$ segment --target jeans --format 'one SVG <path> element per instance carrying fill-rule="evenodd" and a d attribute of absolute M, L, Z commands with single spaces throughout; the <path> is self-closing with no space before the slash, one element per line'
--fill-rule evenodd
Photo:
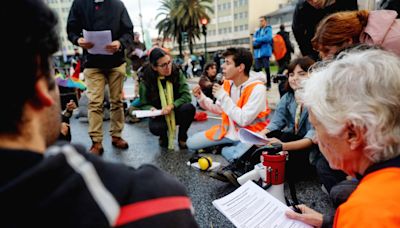
<path fill-rule="evenodd" d="M 258 72 L 262 70 L 262 68 L 264 68 L 266 73 L 267 84 L 266 85 L 267 87 L 271 87 L 271 81 L 270 70 L 270 66 L 269 57 L 262 57 L 260 58 L 256 58 L 255 61 L 254 71 Z"/>
<path fill-rule="evenodd" d="M 205 130 L 197 133 L 193 135 L 187 140 L 187 144 L 188 148 L 192 150 L 196 150 L 205 148 L 218 145 L 228 144 L 232 144 L 231 146 L 227 146 L 223 147 L 221 153 L 222 155 L 227 161 L 232 162 L 236 159 L 241 157 L 245 152 L 249 150 L 252 146 L 251 144 L 247 144 L 232 140 L 225 137 L 220 140 L 216 141 L 208 139 L 205 134 Z"/>

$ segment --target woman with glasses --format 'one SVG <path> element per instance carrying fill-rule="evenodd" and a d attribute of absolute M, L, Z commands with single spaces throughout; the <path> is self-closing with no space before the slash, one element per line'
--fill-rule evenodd
<path fill-rule="evenodd" d="M 178 67 L 172 63 L 172 57 L 160 48 L 155 48 L 150 52 L 149 59 L 149 63 L 144 70 L 143 79 L 140 83 L 139 92 L 143 109 L 154 110 L 162 110 L 162 116 L 158 116 L 154 118 L 150 118 L 149 124 L 150 132 L 159 137 L 159 146 L 174 150 L 174 140 L 176 133 L 176 126 L 179 125 L 178 144 L 180 149 L 186 149 L 187 132 L 193 120 L 195 113 L 195 108 L 191 103 L 191 95 L 189 91 L 189 87 L 184 76 L 179 71 Z"/>

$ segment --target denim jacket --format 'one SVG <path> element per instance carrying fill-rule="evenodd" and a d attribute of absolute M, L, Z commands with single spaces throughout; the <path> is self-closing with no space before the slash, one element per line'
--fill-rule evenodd
<path fill-rule="evenodd" d="M 287 133 L 294 133 L 295 117 L 297 105 L 293 92 L 287 92 L 281 99 L 278 104 L 271 121 L 267 127 L 268 130 L 272 131 L 276 130 L 280 130 Z M 297 135 L 304 138 L 308 138 L 313 140 L 315 133 L 315 129 L 311 124 L 308 119 L 308 111 L 304 106 L 299 121 L 299 127 Z M 313 146 L 310 151 L 309 160 L 311 165 L 312 163 L 314 166 L 320 154 L 317 146 Z"/>
<path fill-rule="evenodd" d="M 278 130 L 282 130 L 283 132 L 294 133 L 295 117 L 296 110 L 297 104 L 295 100 L 294 93 L 288 91 L 281 99 L 278 104 L 271 121 L 267 127 L 267 129 L 271 131 Z M 304 138 L 308 138 L 312 140 L 315 134 L 314 128 L 311 124 L 308 119 L 308 112 L 304 106 L 301 114 L 299 123 L 299 127 L 297 135 Z"/>

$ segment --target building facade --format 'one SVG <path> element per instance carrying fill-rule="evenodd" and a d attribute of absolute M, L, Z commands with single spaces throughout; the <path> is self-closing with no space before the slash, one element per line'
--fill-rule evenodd
<path fill-rule="evenodd" d="M 52 9 L 55 11 L 58 16 L 59 24 L 59 30 L 61 45 L 61 49 L 60 51 L 55 54 L 57 55 L 73 55 L 74 53 L 74 48 L 73 44 L 69 41 L 67 36 L 66 29 L 67 20 L 68 16 L 73 0 L 44 0 L 47 5 Z"/>
<path fill-rule="evenodd" d="M 207 52 L 213 52 L 225 49 L 231 46 L 238 46 L 250 48 L 251 39 L 251 35 L 255 32 L 259 25 L 259 17 L 278 9 L 280 5 L 288 2 L 290 0 L 214 0 L 213 5 L 214 13 L 210 15 L 211 19 L 207 27 Z M 194 52 L 204 52 L 204 36 L 199 39 L 194 46 Z"/>

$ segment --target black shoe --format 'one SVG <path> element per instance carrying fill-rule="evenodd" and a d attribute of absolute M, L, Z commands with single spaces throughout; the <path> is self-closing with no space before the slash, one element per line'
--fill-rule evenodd
<path fill-rule="evenodd" d="M 178 145 L 180 149 L 185 150 L 183 149 L 188 149 L 186 142 L 187 141 L 179 140 L 178 141 Z"/>
<path fill-rule="evenodd" d="M 159 143 L 160 147 L 165 148 L 169 147 L 168 146 L 168 138 L 166 137 L 159 137 Z"/>

